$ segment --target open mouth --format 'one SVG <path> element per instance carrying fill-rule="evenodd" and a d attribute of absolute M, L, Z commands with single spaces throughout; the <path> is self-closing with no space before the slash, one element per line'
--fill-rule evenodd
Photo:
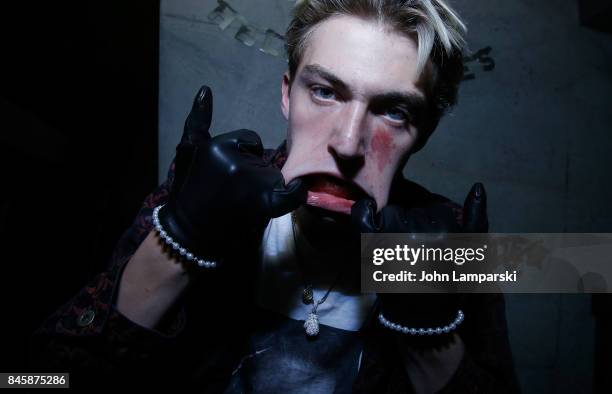
<path fill-rule="evenodd" d="M 307 204 L 313 206 L 331 211 L 338 212 L 350 215 L 352 205 L 359 199 L 368 195 L 358 186 L 353 183 L 345 181 L 330 175 L 322 174 L 316 174 L 308 177 L 310 187 L 308 191 Z"/>

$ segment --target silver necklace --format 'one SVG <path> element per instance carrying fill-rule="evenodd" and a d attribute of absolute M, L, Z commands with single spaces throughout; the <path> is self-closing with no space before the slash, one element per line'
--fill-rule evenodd
<path fill-rule="evenodd" d="M 304 288 L 302 292 L 302 302 L 307 305 L 313 304 L 311 311 L 305 319 L 304 327 L 306 334 L 310 337 L 316 337 L 319 333 L 320 329 L 319 324 L 319 318 L 317 314 L 317 310 L 318 306 L 324 303 L 340 277 L 342 271 L 340 271 L 325 294 L 321 299 L 317 300 L 314 299 L 314 293 L 312 285 L 304 283 Z M 298 269 L 302 271 L 301 257 L 297 241 L 296 232 L 296 224 L 295 211 L 291 212 L 292 230 L 296 252 L 296 258 L 298 262 Z M 302 277 L 304 280 L 304 275 L 302 272 Z"/>

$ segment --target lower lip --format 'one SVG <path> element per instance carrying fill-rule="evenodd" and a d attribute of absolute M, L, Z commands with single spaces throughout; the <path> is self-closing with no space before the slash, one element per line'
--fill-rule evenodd
<path fill-rule="evenodd" d="M 327 193 L 319 192 L 308 191 L 307 204 L 320 208 L 349 215 L 351 214 L 351 208 L 355 201 L 335 196 Z"/>

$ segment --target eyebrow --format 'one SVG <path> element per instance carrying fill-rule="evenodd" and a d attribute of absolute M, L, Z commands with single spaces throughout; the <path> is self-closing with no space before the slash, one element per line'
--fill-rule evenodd
<path fill-rule="evenodd" d="M 416 112 L 420 112 L 425 109 L 427 103 L 425 97 L 419 93 L 407 91 L 391 91 L 372 95 L 371 102 L 378 106 L 383 105 L 393 105 L 402 104 L 406 106 L 411 110 Z M 305 77 L 318 77 L 325 80 L 338 90 L 345 92 L 350 92 L 351 90 L 348 84 L 328 70 L 318 64 L 309 64 L 304 67 L 302 72 Z"/>
<path fill-rule="evenodd" d="M 310 64 L 305 66 L 303 70 L 303 74 L 305 74 L 309 77 L 319 77 L 326 80 L 336 88 L 342 90 L 349 91 L 350 90 L 347 84 L 338 77 L 323 67 L 317 64 Z"/>

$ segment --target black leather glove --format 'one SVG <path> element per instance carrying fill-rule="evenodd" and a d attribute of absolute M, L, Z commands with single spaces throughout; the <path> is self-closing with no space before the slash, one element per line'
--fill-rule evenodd
<path fill-rule="evenodd" d="M 256 132 L 249 130 L 237 130 L 211 138 L 209 131 L 212 115 L 213 101 L 211 89 L 204 85 L 196 95 L 192 109 L 186 121 L 182 138 L 176 150 L 175 165 L 175 177 L 167 203 L 159 212 L 160 225 L 179 244 L 198 257 L 220 261 L 237 250 L 260 241 L 262 233 L 270 218 L 280 216 L 293 210 L 306 200 L 307 189 L 300 178 L 286 185 L 280 170 L 264 162 L 262 142 Z"/>
<path fill-rule="evenodd" d="M 370 199 L 364 199 L 355 203 L 352 208 L 351 219 L 354 226 L 362 233 L 438 233 L 443 238 L 444 234 L 460 232 L 471 233 L 482 233 L 488 231 L 488 222 L 486 210 L 486 195 L 484 187 L 481 183 L 474 184 L 465 200 L 463 211 L 462 223 L 458 223 L 452 208 L 447 201 L 431 197 L 432 201 L 416 206 L 388 205 L 377 213 L 376 202 Z M 465 297 L 460 294 L 405 294 L 379 293 L 380 307 L 383 314 L 388 321 L 412 328 L 430 328 L 443 327 L 454 321 Z M 427 337 L 432 338 L 437 335 Z"/>

